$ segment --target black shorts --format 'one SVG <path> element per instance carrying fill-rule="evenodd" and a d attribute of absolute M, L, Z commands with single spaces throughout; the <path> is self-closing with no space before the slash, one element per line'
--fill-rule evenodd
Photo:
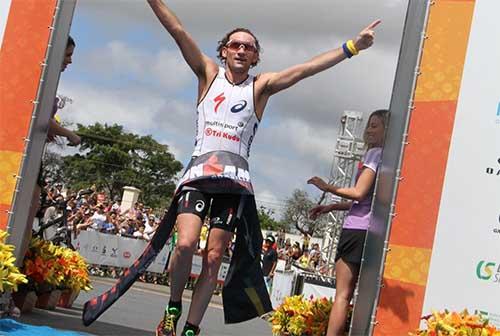
<path fill-rule="evenodd" d="M 337 249 L 337 253 L 335 257 L 335 263 L 341 258 L 344 262 L 355 264 L 359 266 L 361 262 L 367 230 L 358 229 L 343 229 L 340 238 Z"/>
<path fill-rule="evenodd" d="M 237 224 L 237 212 L 240 204 L 241 196 L 232 194 L 211 194 L 205 193 L 195 190 L 186 190 L 188 191 L 183 191 L 179 199 L 178 208 L 178 214 L 188 213 L 198 215 L 203 222 L 210 209 L 210 228 L 218 228 L 230 232 L 235 232 Z"/>

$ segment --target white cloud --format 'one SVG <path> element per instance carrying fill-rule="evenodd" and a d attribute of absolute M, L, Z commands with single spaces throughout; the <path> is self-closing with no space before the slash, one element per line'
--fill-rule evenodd
<path fill-rule="evenodd" d="M 73 85 L 63 82 L 59 89 L 59 93 L 63 94 L 69 97 L 73 100 L 73 104 L 68 104 L 59 114 L 63 120 L 77 123 L 88 124 L 92 124 L 96 122 L 112 124 L 116 123 L 124 125 L 128 129 L 138 132 L 143 133 L 155 126 L 153 119 L 154 115 L 163 102 L 161 99 L 149 95 L 145 92 L 134 91 L 130 92 L 116 88 L 109 88 L 95 87 L 88 85 Z"/>
<path fill-rule="evenodd" d="M 380 43 L 400 44 L 392 39 L 392 35 L 401 31 L 401 26 L 405 17 L 408 0 L 380 0 L 376 1 L 356 0 L 345 1 L 341 0 L 317 0 L 313 1 L 293 0 L 257 0 L 251 1 L 213 0 L 209 2 L 205 0 L 171 0 L 166 3 L 177 15 L 194 37 L 200 40 L 208 38 L 214 43 L 224 33 L 236 27 L 247 27 L 255 31 L 259 37 L 272 36 L 279 36 L 284 40 L 297 42 L 316 35 L 328 36 L 333 33 L 351 36 L 355 34 L 378 17 L 383 20 L 383 30 L 380 29 Z M 78 2 L 76 15 L 88 15 L 93 17 L 96 23 L 107 25 L 115 37 L 117 32 L 125 32 L 118 27 L 126 22 L 125 31 L 129 30 L 138 25 L 157 29 L 157 36 L 164 36 L 160 24 L 145 1 L 130 0 L 110 1 L 88 0 Z"/>
<path fill-rule="evenodd" d="M 76 56 L 86 69 L 92 73 L 96 73 L 105 78 L 110 79 L 114 76 L 119 78 L 125 76 L 126 81 L 119 83 L 123 85 L 127 81 L 159 86 L 159 88 L 168 92 L 177 91 L 181 90 L 194 79 L 193 74 L 182 59 L 179 52 L 170 50 L 162 49 L 156 52 L 148 51 L 130 45 L 123 41 L 116 40 L 112 40 L 103 47 L 92 49 L 82 56 Z"/>

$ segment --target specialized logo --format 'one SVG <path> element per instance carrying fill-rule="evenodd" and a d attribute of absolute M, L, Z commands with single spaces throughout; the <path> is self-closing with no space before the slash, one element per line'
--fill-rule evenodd
<path fill-rule="evenodd" d="M 129 259 L 131 257 L 131 253 L 129 251 L 125 251 L 124 253 L 123 251 L 123 256 L 125 259 Z"/>
<path fill-rule="evenodd" d="M 195 210 L 198 212 L 202 212 L 204 210 L 205 206 L 205 202 L 201 200 L 198 200 L 195 205 Z"/>
<path fill-rule="evenodd" d="M 496 264 L 493 262 L 486 262 L 482 260 L 478 264 L 476 268 L 476 275 L 479 279 L 484 280 L 488 280 L 492 278 L 494 270 L 494 268 Z"/>
<path fill-rule="evenodd" d="M 225 99 L 224 92 L 222 92 L 222 93 L 215 97 L 214 100 L 214 101 L 216 104 L 214 110 L 216 114 L 217 112 L 219 107 Z"/>
<path fill-rule="evenodd" d="M 238 102 L 236 102 L 238 103 L 231 107 L 231 109 L 230 109 L 232 113 L 237 113 L 243 110 L 247 106 L 247 102 L 248 101 L 242 100 Z"/>

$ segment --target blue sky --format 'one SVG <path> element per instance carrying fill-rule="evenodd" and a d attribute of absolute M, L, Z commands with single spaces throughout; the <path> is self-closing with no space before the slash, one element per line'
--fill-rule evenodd
<path fill-rule="evenodd" d="M 306 180 L 313 175 L 328 176 L 330 169 L 340 116 L 344 110 L 354 110 L 366 113 L 389 105 L 407 3 L 402 0 L 371 1 L 361 0 L 344 1 L 330 0 L 305 2 L 296 0 L 249 1 L 225 0 L 175 0 L 168 3 L 207 55 L 214 57 L 216 44 L 224 33 L 237 26 L 249 27 L 257 36 L 263 45 L 262 61 L 253 72 L 277 71 L 306 60 L 323 51 L 340 46 L 342 42 L 353 37 L 366 25 L 378 18 L 384 20 L 378 28 L 375 45 L 369 50 L 293 87 L 271 99 L 253 145 L 250 161 L 251 172 L 258 202 L 279 212 L 285 198 L 289 197 L 295 188 L 303 188 L 315 197 L 317 192 L 305 184 Z M 58 92 L 69 97 L 74 101 L 58 114 L 65 121 L 89 124 L 96 122 L 122 124 L 127 130 L 142 134 L 151 134 L 156 140 L 169 146 L 178 160 L 186 164 L 193 149 L 197 85 L 194 77 L 172 41 L 144 1 L 138 0 L 114 0 L 108 1 L 86 0 L 77 2 L 71 33 L 77 44 L 72 64 L 62 75 Z"/>

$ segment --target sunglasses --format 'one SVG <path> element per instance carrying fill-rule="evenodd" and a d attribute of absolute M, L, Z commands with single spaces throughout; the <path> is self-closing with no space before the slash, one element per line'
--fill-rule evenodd
<path fill-rule="evenodd" d="M 257 52 L 257 48 L 255 44 L 253 43 L 248 43 L 234 40 L 230 40 L 225 46 L 230 50 L 233 51 L 237 51 L 242 47 L 243 47 L 245 51 L 253 52 Z"/>

